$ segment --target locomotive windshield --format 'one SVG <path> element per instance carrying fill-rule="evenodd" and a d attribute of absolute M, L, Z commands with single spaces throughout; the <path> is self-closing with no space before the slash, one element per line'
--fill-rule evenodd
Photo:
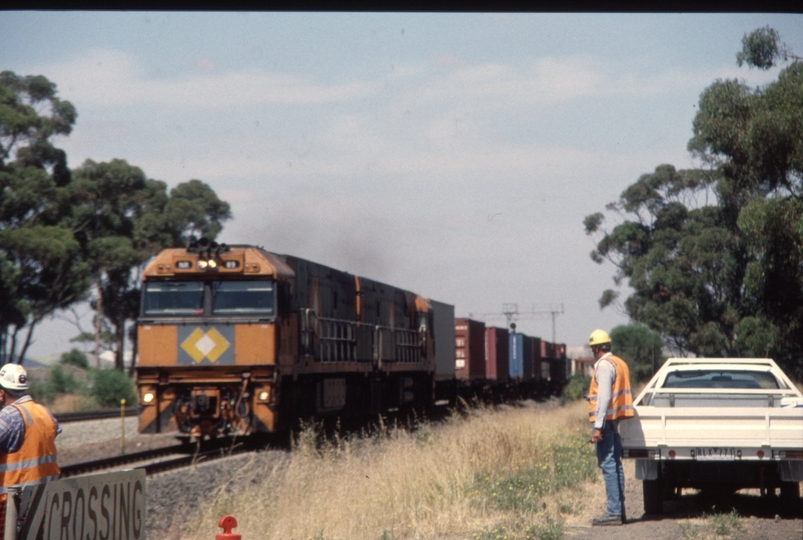
<path fill-rule="evenodd" d="M 185 282 L 150 282 L 145 284 L 144 307 L 144 314 L 154 316 L 176 316 L 203 315 L 203 297 L 204 287 L 202 282 L 194 281 Z"/>
<path fill-rule="evenodd" d="M 212 315 L 217 316 L 259 315 L 273 315 L 275 311 L 275 287 L 273 281 L 218 281 L 214 282 L 194 281 L 170 281 L 168 282 L 149 282 L 145 283 L 144 304 L 144 315 L 161 317 L 194 316 Z"/>
<path fill-rule="evenodd" d="M 213 290 L 212 315 L 218 315 L 263 314 L 272 315 L 274 310 L 274 283 L 269 281 L 227 281 L 213 283 Z"/>

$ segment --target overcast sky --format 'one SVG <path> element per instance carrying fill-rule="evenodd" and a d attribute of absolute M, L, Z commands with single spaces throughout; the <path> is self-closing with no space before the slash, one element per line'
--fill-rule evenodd
<path fill-rule="evenodd" d="M 778 74 L 737 67 L 735 56 L 744 34 L 769 24 L 795 52 L 803 54 L 803 16 L 794 14 L 550 14 L 51 12 L 0 12 L 0 69 L 23 75 L 42 74 L 58 85 L 59 96 L 74 103 L 79 115 L 72 134 L 56 142 L 68 155 L 70 166 L 121 158 L 171 186 L 199 178 L 231 205 L 234 218 L 225 224 L 220 242 L 257 244 L 270 251 L 295 255 L 397 286 L 455 306 L 456 314 L 504 326 L 503 304 L 518 303 L 521 331 L 552 340 L 551 310 L 563 310 L 556 318 L 556 341 L 582 346 L 594 328 L 609 329 L 629 321 L 614 309 L 599 310 L 598 299 L 612 285 L 613 265 L 591 262 L 592 240 L 584 234 L 583 217 L 601 210 L 640 176 L 667 162 L 684 169 L 696 165 L 686 150 L 700 93 L 718 78 L 738 78 L 755 87 L 773 80 Z M 37 330 L 31 356 L 67 351 L 74 327 L 52 320 Z M 82 309 L 84 326 L 91 326 L 87 307 Z"/>

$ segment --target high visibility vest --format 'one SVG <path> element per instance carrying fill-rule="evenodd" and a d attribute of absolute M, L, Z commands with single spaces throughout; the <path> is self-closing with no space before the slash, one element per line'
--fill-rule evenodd
<path fill-rule="evenodd" d="M 611 355 L 604 358 L 602 361 L 609 361 L 615 366 L 615 377 L 611 394 L 611 400 L 606 415 L 606 420 L 610 420 L 633 417 L 635 413 L 633 406 L 633 401 L 630 380 L 629 369 L 626 363 L 621 359 L 615 356 Z M 596 421 L 596 410 L 597 406 L 598 384 L 596 381 L 596 366 L 591 379 L 589 391 L 589 402 L 588 407 L 589 415 L 589 419 L 592 423 Z"/>
<path fill-rule="evenodd" d="M 11 404 L 21 413 L 25 426 L 25 431 L 22 445 L 18 451 L 6 454 L 0 454 L 0 493 L 7 493 L 8 487 L 17 485 L 24 486 L 40 484 L 58 479 L 60 475 L 60 469 L 57 463 L 57 451 L 55 443 L 56 431 L 56 423 L 45 408 L 32 401 Z"/>

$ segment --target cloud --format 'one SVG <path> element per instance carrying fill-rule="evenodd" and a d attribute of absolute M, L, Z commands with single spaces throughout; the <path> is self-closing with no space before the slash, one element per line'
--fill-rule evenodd
<path fill-rule="evenodd" d="M 299 76 L 251 70 L 223 73 L 208 59 L 198 59 L 193 66 L 194 71 L 169 80 L 149 77 L 144 66 L 133 56 L 116 50 L 92 49 L 81 56 L 64 63 L 41 67 L 42 71 L 48 73 L 48 78 L 56 82 L 63 98 L 97 106 L 129 106 L 145 104 L 186 109 L 199 108 L 203 109 L 251 106 L 259 104 L 320 104 L 364 98 L 377 92 L 378 84 L 356 81 L 345 84 L 318 84 Z"/>
<path fill-rule="evenodd" d="M 398 64 L 388 73 L 373 80 L 326 84 L 296 75 L 251 69 L 224 72 L 210 58 L 198 57 L 192 61 L 191 70 L 169 79 L 152 76 L 145 65 L 135 56 L 117 50 L 91 49 L 67 62 L 38 67 L 58 84 L 62 97 L 95 106 L 129 106 L 145 104 L 184 109 L 227 108 L 270 104 L 291 105 L 323 104 L 385 98 L 398 94 L 399 98 L 450 104 L 469 104 L 482 109 L 528 105 L 541 106 L 584 98 L 617 95 L 646 95 L 665 94 L 689 87 L 702 88 L 718 76 L 745 76 L 745 70 L 729 69 L 718 74 L 667 70 L 654 74 L 645 74 L 635 70 L 622 72 L 619 66 L 606 66 L 589 57 L 541 57 L 524 67 L 495 63 L 470 63 L 451 55 L 434 55 L 432 64 Z M 767 75 L 761 79 L 772 80 L 772 75 Z"/>

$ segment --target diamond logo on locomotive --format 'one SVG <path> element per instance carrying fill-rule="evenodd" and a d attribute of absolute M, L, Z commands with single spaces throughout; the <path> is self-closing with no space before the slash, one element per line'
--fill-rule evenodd
<path fill-rule="evenodd" d="M 194 363 L 200 363 L 207 358 L 212 363 L 216 363 L 230 349 L 231 345 L 232 335 L 228 339 L 217 329 L 213 327 L 206 331 L 197 326 L 181 343 L 180 348 L 187 353 Z M 230 354 L 221 360 L 221 363 L 233 363 L 233 355 Z M 178 364 L 186 364 L 190 363 L 180 355 Z M 222 332 L 231 333 L 231 329 L 223 329 Z M 182 330 L 187 331 L 183 329 L 179 331 L 179 339 L 181 339 Z"/>

